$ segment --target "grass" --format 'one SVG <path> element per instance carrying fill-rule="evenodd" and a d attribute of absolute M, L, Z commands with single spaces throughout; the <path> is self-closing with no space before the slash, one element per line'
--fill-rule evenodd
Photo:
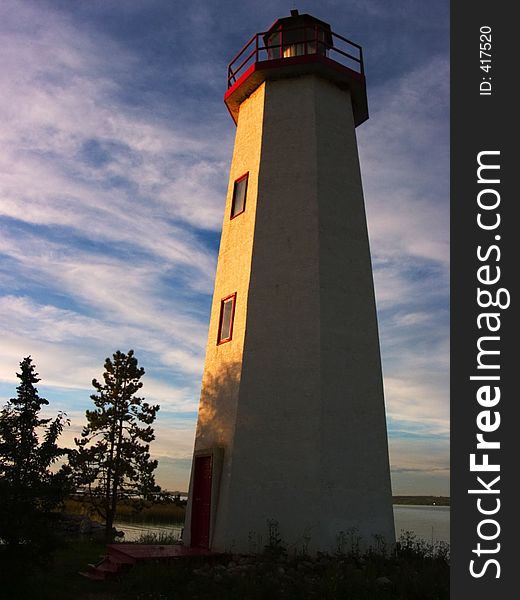
<path fill-rule="evenodd" d="M 322 555 L 312 558 L 303 554 L 289 557 L 277 537 L 273 546 L 268 546 L 262 556 L 250 557 L 222 556 L 218 558 L 171 564 L 144 564 L 134 569 L 121 581 L 120 596 L 129 600 L 167 600 L 171 599 L 273 600 L 337 599 L 362 600 L 443 600 L 449 598 L 449 550 L 446 544 L 429 545 L 407 532 L 400 540 L 395 552 L 386 556 L 377 552 L 347 554 L 339 552 L 334 555 Z"/>
<path fill-rule="evenodd" d="M 164 532 L 154 533 L 156 532 L 142 533 L 137 542 L 138 544 L 157 545 L 171 545 L 179 543 L 179 539 L 177 535 L 172 533 Z"/>
<path fill-rule="evenodd" d="M 0 588 L 4 597 L 19 600 L 262 600 L 304 600 L 312 598 L 322 600 L 444 600 L 449 598 L 449 551 L 446 545 L 431 546 L 408 533 L 402 536 L 395 552 L 387 556 L 373 551 L 363 555 L 358 552 L 347 554 L 340 550 L 333 556 L 320 555 L 312 559 L 304 554 L 288 557 L 281 541 L 275 535 L 272 547 L 267 547 L 263 554 L 255 557 L 245 557 L 228 555 L 211 558 L 193 558 L 168 562 L 144 563 L 135 567 L 119 578 L 105 582 L 93 582 L 79 576 L 78 572 L 86 569 L 88 562 L 96 562 L 104 552 L 104 543 L 92 539 L 85 541 L 69 539 L 54 555 L 54 560 L 42 568 L 32 568 L 25 564 L 7 566 L 0 576 Z"/>
<path fill-rule="evenodd" d="M 449 547 L 445 544 L 429 544 L 408 533 L 402 535 L 394 553 L 388 554 L 373 552 L 363 555 L 348 536 L 341 540 L 335 555 L 309 558 L 302 549 L 299 555 L 289 557 L 277 532 L 276 523 L 270 523 L 270 543 L 262 555 L 254 557 L 224 556 L 140 564 L 119 578 L 103 582 L 94 582 L 80 576 L 78 572 L 87 570 L 87 564 L 97 562 L 105 552 L 105 544 L 102 538 L 66 539 L 48 560 L 36 566 L 31 560 L 14 560 L 0 551 L 0 596 L 19 600 L 264 600 L 304 600 L 308 599 L 341 600 L 447 600 L 449 596 Z M 185 508 L 172 503 L 154 505 L 137 514 L 128 506 L 121 506 L 118 516 L 119 520 L 154 523 L 169 523 L 183 521 Z M 176 542 L 175 538 L 160 533 L 143 535 L 138 543 L 165 545 Z M 65 511 L 85 514 L 89 507 L 78 500 L 68 500 Z M 404 503 L 417 503 L 417 497 L 405 497 Z M 440 506 L 439 498 L 431 497 Z"/>
<path fill-rule="evenodd" d="M 56 550 L 52 557 L 38 565 L 31 561 L 15 561 L 9 556 L 2 556 L 2 568 L 0 572 L 0 588 L 2 592 L 2 597 L 20 600 L 86 600 L 91 594 L 93 599 L 102 600 L 101 590 L 98 584 L 80 576 L 78 572 L 86 570 L 87 564 L 97 562 L 104 553 L 106 545 L 103 540 L 89 539 L 70 539 L 62 541 L 62 545 Z"/>
<path fill-rule="evenodd" d="M 185 510 L 185 506 L 179 506 L 174 503 L 157 503 L 145 508 L 141 512 L 136 512 L 131 505 L 122 503 L 118 506 L 116 520 L 125 522 L 154 523 L 173 523 L 184 522 Z M 90 510 L 90 503 L 79 500 L 70 498 L 65 501 L 64 511 L 68 513 L 79 514 L 89 514 Z M 91 518 L 95 519 L 99 519 L 95 514 L 91 514 Z"/>

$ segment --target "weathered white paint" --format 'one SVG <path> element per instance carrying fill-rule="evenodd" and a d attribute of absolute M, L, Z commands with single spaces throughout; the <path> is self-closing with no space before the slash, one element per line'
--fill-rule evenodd
<path fill-rule="evenodd" d="M 218 447 L 224 451 L 218 489 L 213 496 L 212 549 L 246 552 L 261 550 L 267 542 L 267 521 L 277 520 L 282 539 L 293 549 L 334 551 L 342 532 L 348 536 L 355 528 L 367 546 L 376 534 L 393 543 L 394 532 L 381 367 L 370 255 L 354 125 L 349 92 L 318 76 L 310 75 L 264 82 L 240 107 L 216 279 L 195 445 L 196 453 Z M 237 300 L 232 342 L 216 346 L 220 299 L 237 291 Z M 246 212 L 229 221 L 234 179 L 250 172 Z M 191 507 L 189 503 L 185 531 L 185 543 L 190 544 Z"/>

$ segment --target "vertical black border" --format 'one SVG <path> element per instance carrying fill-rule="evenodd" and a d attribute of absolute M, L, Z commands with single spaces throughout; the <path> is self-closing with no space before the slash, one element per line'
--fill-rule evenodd
<path fill-rule="evenodd" d="M 452 479 L 451 548 L 452 554 L 451 595 L 452 600 L 506 599 L 518 588 L 520 525 L 518 510 L 520 498 L 515 488 L 520 474 L 520 396 L 515 374 L 520 371 L 520 353 L 517 347 L 520 262 L 520 230 L 514 216 L 520 206 L 520 153 L 517 147 L 519 98 L 514 90 L 518 77 L 518 23 L 513 15 L 514 3 L 452 0 L 451 9 L 451 277 L 451 445 Z M 501 441 L 501 450 L 490 451 L 490 460 L 500 462 L 500 510 L 495 517 L 500 524 L 501 533 L 494 542 L 479 540 L 477 529 L 479 521 L 487 517 L 477 512 L 477 495 L 468 494 L 468 489 L 478 488 L 477 475 L 489 481 L 491 474 L 470 473 L 469 455 L 476 451 L 477 415 L 481 409 L 476 400 L 477 384 L 468 378 L 476 374 L 477 338 L 482 334 L 477 327 L 477 314 L 488 309 L 479 309 L 477 302 L 477 268 L 483 264 L 477 260 L 477 245 L 487 247 L 494 242 L 495 233 L 500 235 L 500 262 L 501 274 L 500 287 L 507 288 L 511 295 L 511 305 L 507 310 L 496 309 L 501 313 L 500 346 L 501 400 L 499 406 L 501 425 L 493 439 Z M 486 150 L 500 150 L 500 183 L 496 188 L 500 193 L 501 231 L 485 232 L 477 226 L 477 195 L 482 186 L 477 184 L 477 154 Z M 501 551 L 487 556 L 500 562 L 500 577 L 496 579 L 497 569 L 491 564 L 482 577 L 476 578 L 470 574 L 469 565 L 472 559 L 478 560 L 475 569 L 480 572 L 487 555 L 478 556 L 473 552 L 479 541 L 484 548 L 491 548 L 499 542 Z M 492 27 L 492 68 L 488 74 L 480 69 L 480 26 Z M 492 79 L 492 96 L 479 95 L 480 82 L 489 75 Z"/>

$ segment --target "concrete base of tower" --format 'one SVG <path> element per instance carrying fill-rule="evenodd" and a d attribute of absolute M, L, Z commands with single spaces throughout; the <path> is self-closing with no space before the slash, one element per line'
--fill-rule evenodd
<path fill-rule="evenodd" d="M 229 482 L 230 466 L 224 448 L 217 447 L 196 451 L 193 463 L 184 537 L 184 545 L 211 549 L 217 552 L 252 554 L 263 552 L 266 546 L 280 543 L 291 553 L 305 552 L 309 554 L 344 552 L 358 550 L 391 548 L 395 541 L 392 506 L 375 476 L 369 483 L 365 480 L 362 492 L 326 483 L 325 478 L 318 480 L 315 484 L 308 478 L 306 487 L 289 487 L 280 475 L 279 467 L 285 468 L 286 463 L 298 463 L 293 459 L 299 450 L 295 446 L 293 456 L 275 457 L 269 452 L 255 458 L 260 462 L 271 465 L 272 477 L 255 478 L 253 472 L 242 479 L 239 490 L 235 492 L 221 484 L 223 478 Z M 293 468 L 290 479 L 302 478 L 304 469 L 303 464 L 301 469 Z M 257 464 L 254 459 L 250 464 L 253 470 Z"/>
<path fill-rule="evenodd" d="M 238 528 L 236 535 L 232 535 L 233 526 L 230 524 L 227 537 L 214 540 L 210 547 L 212 551 L 245 554 L 255 554 L 263 552 L 268 545 L 280 544 L 291 554 L 305 553 L 312 556 L 321 553 L 333 554 L 337 552 L 365 551 L 371 548 L 377 550 L 390 550 L 396 541 L 393 527 L 389 529 L 387 519 L 373 519 L 370 526 L 356 520 L 340 519 L 324 520 L 323 516 L 317 521 L 309 517 L 295 523 L 289 523 L 283 514 L 273 512 L 273 516 L 261 515 L 255 522 L 250 524 L 246 535 Z"/>

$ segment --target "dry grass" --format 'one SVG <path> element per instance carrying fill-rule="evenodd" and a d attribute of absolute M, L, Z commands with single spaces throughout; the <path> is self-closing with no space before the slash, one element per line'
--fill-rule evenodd
<path fill-rule="evenodd" d="M 117 520 L 128 522 L 132 522 L 147 523 L 151 524 L 156 523 L 166 523 L 170 524 L 175 523 L 184 522 L 185 512 L 185 507 L 177 505 L 173 503 L 158 503 L 145 508 L 137 513 L 130 504 L 119 504 L 117 512 Z M 67 499 L 65 502 L 65 512 L 76 514 L 91 514 L 91 518 L 95 520 L 100 520 L 98 516 L 92 512 L 91 505 L 86 501 L 82 501 L 74 499 Z"/>

